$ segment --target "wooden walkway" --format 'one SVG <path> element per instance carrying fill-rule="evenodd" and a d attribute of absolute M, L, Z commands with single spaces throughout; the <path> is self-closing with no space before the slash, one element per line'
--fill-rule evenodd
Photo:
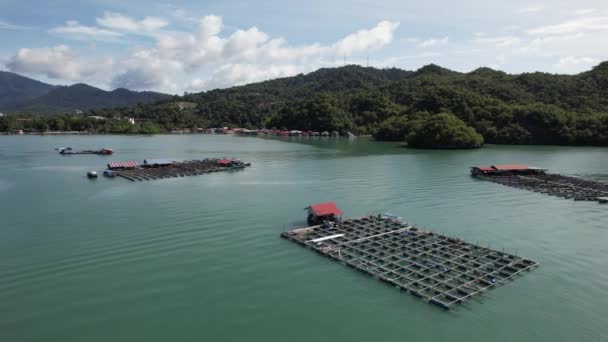
<path fill-rule="evenodd" d="M 288 231 L 280 235 L 285 238 L 307 247 L 323 255 L 340 262 L 438 306 L 444 309 L 448 309 L 507 281 L 524 272 L 538 266 L 536 262 L 509 254 L 471 244 L 455 238 L 419 229 L 389 217 L 371 216 L 347 220 L 333 228 L 328 229 L 321 226 L 316 226 Z"/>
<path fill-rule="evenodd" d="M 510 175 L 498 176 L 484 175 L 475 177 L 504 185 L 527 190 L 579 201 L 598 201 L 599 198 L 608 196 L 608 183 L 554 174 L 539 174 L 537 175 Z"/>
<path fill-rule="evenodd" d="M 242 169 L 250 164 L 245 164 L 229 166 L 222 166 L 218 165 L 216 160 L 192 160 L 190 161 L 176 162 L 170 166 L 152 167 L 139 167 L 131 169 L 112 171 L 115 175 L 131 181 L 145 181 L 198 175 L 215 172 Z"/>

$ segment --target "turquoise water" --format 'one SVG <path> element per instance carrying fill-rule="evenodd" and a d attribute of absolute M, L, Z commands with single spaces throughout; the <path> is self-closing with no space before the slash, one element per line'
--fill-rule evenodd
<path fill-rule="evenodd" d="M 141 137 L 116 136 L 0 137 L 0 341 L 366 341 L 605 341 L 608 335 L 608 206 L 590 202 L 576 202 L 472 179 L 467 172 L 470 165 L 521 162 L 546 167 L 555 172 L 608 180 L 608 148 L 494 146 L 468 151 L 433 151 L 411 150 L 364 140 L 295 139 L 287 140 L 222 136 L 193 135 Z M 304 207 L 311 202 L 335 200 L 349 217 L 380 211 L 392 212 L 415 224 L 498 249 L 504 249 L 539 262 L 541 267 L 448 313 L 278 237 L 283 230 L 305 225 Z M 102 170 L 106 162 L 168 157 L 176 160 L 233 155 L 254 164 L 246 170 L 133 184 L 123 179 L 86 179 L 87 170 Z M 116 150 L 115 156 L 60 156 L 52 149 L 65 146 L 84 149 L 108 146 Z"/>

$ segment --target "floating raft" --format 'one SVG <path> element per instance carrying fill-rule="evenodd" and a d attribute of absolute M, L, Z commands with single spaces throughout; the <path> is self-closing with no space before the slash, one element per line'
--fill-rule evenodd
<path fill-rule="evenodd" d="M 608 183 L 548 173 L 546 169 L 533 167 L 523 164 L 507 164 L 503 165 L 479 166 L 471 167 L 471 174 L 476 177 L 509 186 L 560 197 L 568 198 L 576 200 L 597 201 L 604 204 L 603 200 L 608 194 Z"/>
<path fill-rule="evenodd" d="M 329 229 L 317 226 L 292 230 L 282 233 L 281 236 L 387 283 L 444 309 L 448 309 L 507 281 L 523 272 L 538 266 L 536 262 L 513 255 L 467 243 L 458 239 L 416 228 L 392 217 L 382 216 L 370 216 L 346 220 Z"/>
<path fill-rule="evenodd" d="M 579 201 L 597 201 L 601 202 L 601 198 L 608 197 L 608 183 L 601 182 L 556 174 L 548 174 L 514 175 L 479 175 L 476 177 L 504 185 L 527 190 Z"/>
<path fill-rule="evenodd" d="M 109 155 L 113 154 L 113 150 L 108 148 L 103 148 L 99 150 L 87 150 L 75 151 L 68 147 L 69 148 L 63 148 L 59 149 L 59 154 L 64 155 L 73 155 L 90 154 L 105 155 Z"/>
<path fill-rule="evenodd" d="M 195 160 L 179 162 L 173 162 L 169 165 L 165 166 L 137 166 L 120 170 L 112 170 L 112 173 L 116 176 L 124 178 L 131 181 L 141 181 L 156 180 L 168 178 L 191 176 L 215 172 L 242 169 L 251 165 L 248 163 L 242 163 L 233 161 L 229 163 L 220 163 L 214 159 L 207 159 L 203 160 Z"/>

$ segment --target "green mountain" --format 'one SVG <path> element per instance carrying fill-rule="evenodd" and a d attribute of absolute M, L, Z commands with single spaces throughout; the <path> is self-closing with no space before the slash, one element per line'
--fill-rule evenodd
<path fill-rule="evenodd" d="M 311 96 L 315 94 L 330 93 L 339 94 L 357 90 L 362 91 L 369 91 L 412 74 L 412 72 L 394 68 L 388 69 L 367 68 L 350 65 L 339 68 L 323 68 L 308 74 L 282 78 L 236 87 L 186 95 L 177 100 L 182 101 L 197 103 L 196 114 L 214 125 L 231 125 L 259 127 L 268 119 L 270 114 L 275 113 L 285 107 L 287 103 Z"/>
<path fill-rule="evenodd" d="M 41 96 L 48 93 L 56 87 L 54 86 L 12 73 L 8 72 L 0 71 L 0 109 L 4 109 L 13 107 L 21 103 Z"/>
<path fill-rule="evenodd" d="M 171 97 L 165 94 L 147 91 L 139 92 L 120 88 L 112 91 L 106 91 L 81 83 L 68 86 L 53 86 L 12 73 L 2 72 L 0 76 L 0 110 L 10 113 L 43 114 L 57 114 L 69 112 L 76 110 L 87 110 L 97 108 L 108 108 L 134 106 L 140 103 L 150 103 Z"/>
<path fill-rule="evenodd" d="M 25 113 L 44 114 L 51 114 L 98 108 L 119 107 L 133 106 L 139 103 L 149 103 L 170 97 L 169 95 L 148 91 L 138 92 L 120 88 L 112 91 L 106 91 L 84 84 L 81 83 L 70 86 L 65 86 L 57 87 L 44 95 L 19 105 L 13 110 Z"/>
<path fill-rule="evenodd" d="M 227 126 L 279 128 L 305 130 L 327 130 L 350 131 L 361 134 L 373 134 L 377 139 L 406 141 L 416 130 L 426 126 L 419 121 L 437 122 L 427 115 L 452 114 L 459 120 L 443 119 L 439 127 L 464 124 L 483 136 L 483 140 L 488 143 L 531 144 L 608 145 L 608 61 L 588 71 L 575 75 L 558 75 L 538 72 L 513 75 L 487 68 L 480 68 L 468 73 L 455 72 L 435 65 L 428 65 L 415 71 L 405 71 L 397 69 L 378 69 L 353 66 L 319 70 L 305 75 L 300 75 L 241 86 L 173 97 L 155 104 L 126 109 L 123 114 L 151 120 L 168 129 L 176 127 Z M 468 130 L 454 129 L 453 134 L 470 135 Z M 190 103 L 187 108 L 177 103 Z M 477 139 L 468 139 L 477 144 Z"/>

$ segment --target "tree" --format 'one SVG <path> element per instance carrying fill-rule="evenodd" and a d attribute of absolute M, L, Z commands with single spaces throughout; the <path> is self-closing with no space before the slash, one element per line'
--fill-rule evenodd
<path fill-rule="evenodd" d="M 409 147 L 426 148 L 477 148 L 483 145 L 483 137 L 479 134 L 471 127 L 467 126 L 464 122 L 452 114 L 448 113 L 441 113 L 433 115 L 425 114 L 411 120 L 409 124 L 410 130 L 405 139 Z"/>
<path fill-rule="evenodd" d="M 403 141 L 409 129 L 408 120 L 405 116 L 394 116 L 382 122 L 374 135 L 377 140 L 394 141 Z"/>

